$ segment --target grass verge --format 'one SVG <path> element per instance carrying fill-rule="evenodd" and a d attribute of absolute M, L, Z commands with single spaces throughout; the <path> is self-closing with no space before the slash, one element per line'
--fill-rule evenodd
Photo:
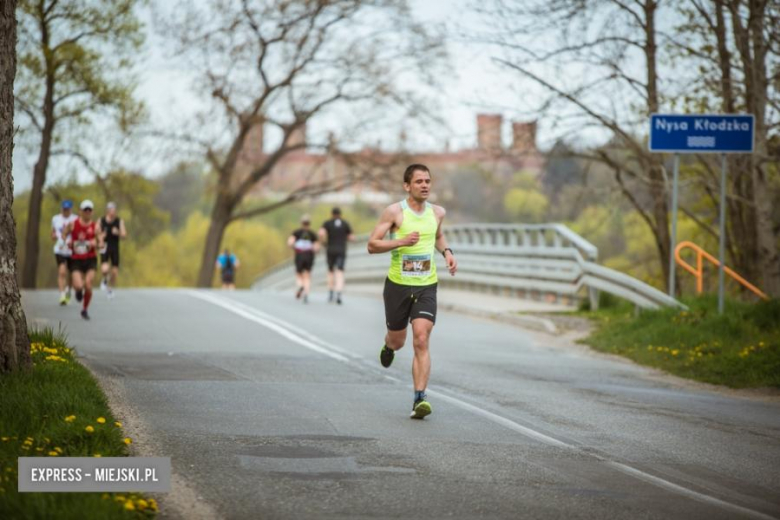
<path fill-rule="evenodd" d="M 582 342 L 599 351 L 625 356 L 641 364 L 662 369 L 678 376 L 734 388 L 780 388 L 780 299 L 753 304 L 726 300 L 724 315 L 717 314 L 717 296 L 703 296 L 682 300 L 690 309 L 686 311 L 669 308 L 635 314 L 633 306 L 623 303 L 613 303 L 597 311 L 582 311 L 578 313 L 593 320 L 597 329 Z"/>
<path fill-rule="evenodd" d="M 0 518 L 27 519 L 135 519 L 153 517 L 158 507 L 155 501 L 138 494 L 110 493 L 17 493 L 17 457 L 103 456 L 108 457 L 127 456 L 130 438 L 123 438 L 121 425 L 112 415 L 103 393 L 89 371 L 76 361 L 62 334 L 55 334 L 50 328 L 39 331 L 32 330 L 29 335 L 32 345 L 33 370 L 0 376 L 0 504 Z"/>

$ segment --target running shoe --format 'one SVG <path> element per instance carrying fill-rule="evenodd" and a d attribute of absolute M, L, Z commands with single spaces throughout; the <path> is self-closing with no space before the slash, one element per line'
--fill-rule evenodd
<path fill-rule="evenodd" d="M 105 291 L 109 288 L 105 279 L 102 279 L 100 287 L 101 291 Z"/>
<path fill-rule="evenodd" d="M 423 399 L 420 399 L 414 403 L 412 411 L 410 417 L 414 419 L 422 419 L 426 416 L 432 413 L 432 409 L 430 403 Z"/>
<path fill-rule="evenodd" d="M 62 293 L 59 301 L 60 306 L 64 306 L 67 305 L 68 301 L 68 300 L 65 293 Z"/>
<path fill-rule="evenodd" d="M 109 299 L 113 299 L 115 295 L 113 289 L 110 289 L 110 287 L 107 291 L 107 298 Z"/>
<path fill-rule="evenodd" d="M 383 367 L 388 368 L 390 367 L 394 359 L 395 351 L 389 348 L 385 344 L 380 352 L 380 361 Z"/>
<path fill-rule="evenodd" d="M 81 312 L 81 317 L 85 320 L 90 320 L 90 318 L 86 309 L 83 309 Z"/>
<path fill-rule="evenodd" d="M 333 301 L 334 297 L 334 292 L 332 291 L 330 291 L 329 294 L 328 302 L 331 303 Z"/>
<path fill-rule="evenodd" d="M 342 300 L 340 296 L 338 296 L 336 300 L 336 302 L 338 305 L 342 305 Z"/>
<path fill-rule="evenodd" d="M 303 298 L 303 302 L 304 304 L 308 304 L 308 295 L 304 295 Z"/>
<path fill-rule="evenodd" d="M 295 295 L 296 299 L 300 299 L 302 295 L 303 291 L 303 287 L 299 287 Z"/>
<path fill-rule="evenodd" d="M 81 290 L 76 290 L 75 292 L 76 300 L 79 302 L 81 302 L 83 298 L 83 291 Z"/>

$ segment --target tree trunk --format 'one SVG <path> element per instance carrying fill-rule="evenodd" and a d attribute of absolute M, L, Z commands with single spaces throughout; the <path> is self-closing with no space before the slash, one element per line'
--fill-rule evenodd
<path fill-rule="evenodd" d="M 22 284 L 24 288 L 34 289 L 36 285 L 39 253 L 39 234 L 43 193 L 51 150 L 55 121 L 54 110 L 55 70 L 50 58 L 49 41 L 49 26 L 45 23 L 41 23 L 41 41 L 46 61 L 46 87 L 43 110 L 44 122 L 39 156 L 34 168 L 31 194 L 28 211 L 28 217 L 25 240 L 25 259 L 22 274 Z"/>
<path fill-rule="evenodd" d="M 671 237 L 669 217 L 669 195 L 664 178 L 662 160 L 656 155 L 651 155 L 648 173 L 650 180 L 650 191 L 652 199 L 652 213 L 655 226 L 656 243 L 665 284 L 668 280 L 670 272 L 669 260 L 671 248 Z M 657 47 L 655 29 L 655 16 L 657 9 L 657 4 L 655 0 L 646 0 L 644 4 L 644 13 L 645 17 L 644 26 L 646 40 L 644 50 L 646 61 L 647 87 L 647 109 L 649 114 L 659 112 L 658 76 L 657 69 Z M 677 279 L 675 285 L 679 289 L 680 285 Z"/>
<path fill-rule="evenodd" d="M 29 343 L 26 326 L 26 320 L 21 304 L 19 291 L 16 280 L 16 248 L 15 225 L 12 212 L 13 194 L 12 159 L 14 130 L 13 126 L 14 106 L 13 86 L 16 69 L 16 21 L 15 16 L 16 0 L 3 1 L 0 8 L 0 373 L 31 367 Z"/>
<path fill-rule="evenodd" d="M 201 264 L 197 281 L 197 287 L 206 288 L 211 287 L 216 262 L 224 233 L 226 228 L 229 223 L 233 208 L 232 198 L 223 192 L 220 192 L 216 199 L 212 212 L 209 227 L 205 241 Z"/>

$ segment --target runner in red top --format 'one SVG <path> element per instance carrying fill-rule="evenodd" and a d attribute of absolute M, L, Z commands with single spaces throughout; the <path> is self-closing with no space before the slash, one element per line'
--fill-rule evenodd
<path fill-rule="evenodd" d="M 82 318 L 89 321 L 88 309 L 92 296 L 92 285 L 97 265 L 97 254 L 100 238 L 96 231 L 96 224 L 92 219 L 93 205 L 92 201 L 87 199 L 80 204 L 80 217 L 70 225 L 70 245 L 72 252 L 71 272 L 73 286 L 76 292 L 76 301 L 83 301 Z"/>

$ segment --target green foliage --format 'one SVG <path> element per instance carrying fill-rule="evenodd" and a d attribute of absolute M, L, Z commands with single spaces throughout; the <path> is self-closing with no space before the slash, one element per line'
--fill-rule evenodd
<path fill-rule="evenodd" d="M 176 232 L 166 231 L 158 235 L 147 245 L 131 252 L 122 272 L 122 283 L 129 286 L 154 286 L 177 287 L 193 286 L 196 281 L 205 238 L 210 222 L 205 215 L 196 212 L 189 217 L 183 227 Z M 259 274 L 287 258 L 289 254 L 285 242 L 287 236 L 257 221 L 235 222 L 229 226 L 222 244 L 222 249 L 229 248 L 238 258 L 240 266 L 236 274 L 236 286 L 245 288 L 249 286 Z M 214 286 L 219 285 L 218 272 L 215 267 Z"/>
<path fill-rule="evenodd" d="M 539 223 L 543 222 L 548 208 L 548 202 L 546 196 L 535 189 L 513 188 L 507 192 L 504 198 L 504 208 L 508 216 L 514 221 L 519 221 L 525 223 Z"/>
<path fill-rule="evenodd" d="M 73 151 L 79 149 L 79 142 L 85 135 L 83 128 L 93 123 L 95 118 L 110 114 L 124 132 L 144 118 L 144 106 L 133 98 L 135 80 L 130 67 L 143 42 L 144 34 L 142 25 L 134 8 L 144 0 L 19 0 L 17 11 L 19 36 L 17 77 L 15 83 L 15 100 L 22 120 L 26 117 L 29 123 L 21 127 L 31 133 L 29 139 L 38 147 L 41 134 L 47 130 L 47 122 L 52 125 L 54 142 L 58 149 Z M 51 99 L 51 106 L 47 107 L 47 92 Z"/>
<path fill-rule="evenodd" d="M 780 387 L 780 301 L 776 300 L 754 304 L 727 300 L 724 315 L 717 314 L 717 298 L 713 296 L 683 299 L 689 307 L 688 312 L 670 308 L 653 311 L 643 311 L 637 317 L 629 305 L 625 304 L 586 314 L 596 322 L 598 328 L 585 342 L 598 350 L 625 356 L 642 364 L 660 368 L 679 376 L 736 388 L 757 387 Z"/>
<path fill-rule="evenodd" d="M 90 456 L 118 457 L 126 456 L 128 452 L 121 426 L 116 423 L 102 391 L 87 369 L 78 363 L 64 336 L 49 329 L 37 330 L 29 330 L 33 364 L 32 370 L 13 373 L 0 378 L 0 461 L 0 517 L 38 519 L 58 518 L 83 519 L 124 518 L 147 518 L 153 515 L 156 504 L 136 494 L 132 500 L 135 511 L 126 510 L 126 503 L 131 499 L 121 494 L 87 493 L 17 493 L 17 458 L 23 456 L 31 457 Z M 148 507 L 146 513 L 139 510 L 141 505 Z"/>

